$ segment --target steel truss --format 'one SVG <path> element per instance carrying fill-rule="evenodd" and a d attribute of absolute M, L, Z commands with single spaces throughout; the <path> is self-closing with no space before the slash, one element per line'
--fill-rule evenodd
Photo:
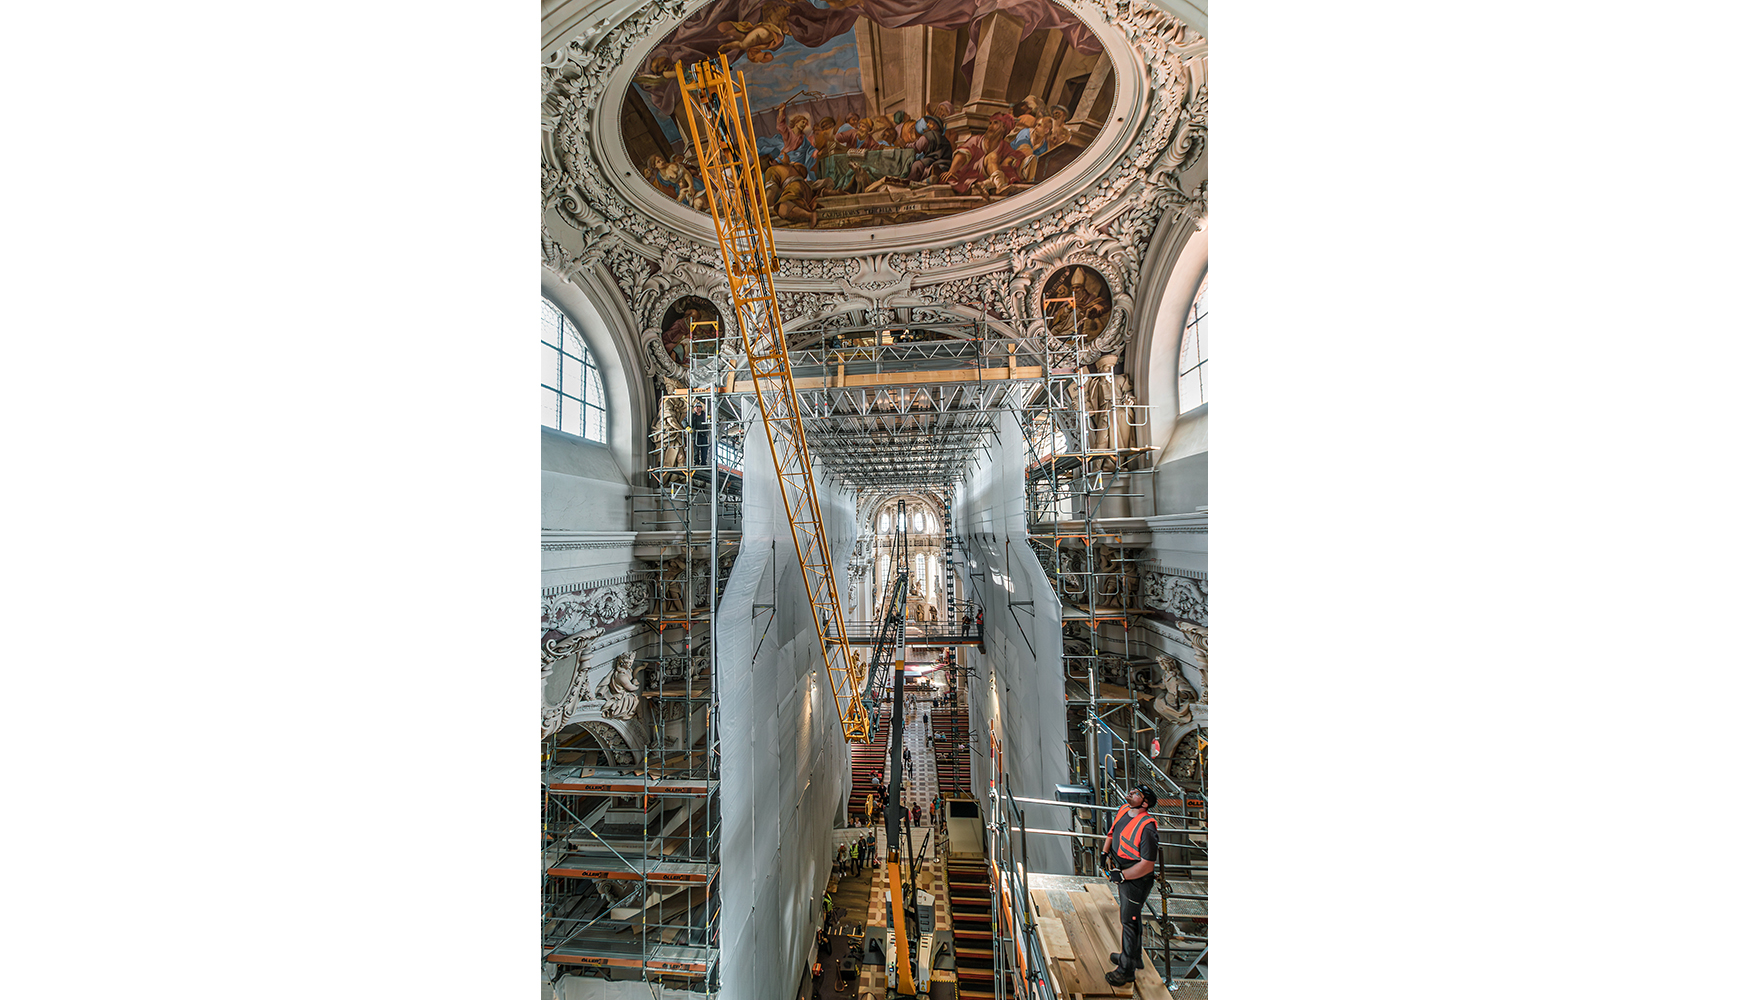
<path fill-rule="evenodd" d="M 843 617 L 812 470 L 812 464 L 772 280 L 778 261 L 755 148 L 752 118 L 743 77 L 730 71 L 727 56 L 720 56 L 717 67 L 705 61 L 677 73 L 689 129 L 698 155 L 749 368 L 798 557 L 818 641 L 845 739 L 867 741 L 871 728 L 848 645 L 844 639 Z"/>

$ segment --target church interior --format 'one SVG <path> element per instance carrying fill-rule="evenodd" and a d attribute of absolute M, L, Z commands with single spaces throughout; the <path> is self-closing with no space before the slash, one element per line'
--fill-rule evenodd
<path fill-rule="evenodd" d="M 1207 19 L 1184 1 L 724 0 L 553 0 L 542 5 L 541 964 L 544 997 L 1026 997 L 1207 995 L 1209 804 Z M 1151 788 L 1159 839 L 1134 983 L 1105 981 L 1121 939 L 1100 843 L 1136 786 Z M 751 121 L 740 188 L 727 186 L 687 82 L 699 62 L 731 67 Z M 738 190 L 769 236 L 758 298 L 744 294 L 745 264 L 723 228 Z"/>

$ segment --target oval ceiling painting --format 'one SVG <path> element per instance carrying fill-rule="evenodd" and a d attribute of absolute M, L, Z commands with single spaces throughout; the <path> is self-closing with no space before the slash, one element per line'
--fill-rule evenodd
<path fill-rule="evenodd" d="M 704 213 L 709 211 L 683 120 L 674 68 L 726 54 L 746 78 L 773 225 L 778 228 L 834 230 L 918 222 L 949 216 L 1015 197 L 1063 170 L 1096 137 L 1114 101 L 1111 64 L 1092 32 L 1068 11 L 1044 0 L 717 0 L 687 19 L 649 53 L 626 97 L 622 117 L 626 148 L 647 182 L 666 197 Z"/>

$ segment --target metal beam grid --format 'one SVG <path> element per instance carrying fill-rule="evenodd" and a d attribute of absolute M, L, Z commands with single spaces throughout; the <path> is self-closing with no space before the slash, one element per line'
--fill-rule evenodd
<path fill-rule="evenodd" d="M 730 70 L 727 56 L 720 56 L 717 66 L 705 61 L 677 72 L 688 128 L 698 155 L 731 294 L 784 503 L 823 660 L 826 666 L 843 734 L 847 740 L 868 740 L 871 728 L 844 632 L 842 613 L 805 434 L 772 279 L 778 261 L 755 148 L 752 118 L 744 78 Z"/>

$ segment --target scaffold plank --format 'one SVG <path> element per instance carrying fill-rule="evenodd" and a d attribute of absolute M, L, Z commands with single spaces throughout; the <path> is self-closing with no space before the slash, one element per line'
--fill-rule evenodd
<path fill-rule="evenodd" d="M 614 857 L 598 857 L 567 853 L 555 861 L 550 861 L 547 871 L 549 876 L 671 883 L 709 883 L 715 876 L 719 867 L 713 864 L 652 859 L 628 859 L 624 861 Z"/>
<path fill-rule="evenodd" d="M 548 787 L 556 792 L 567 792 L 581 794 L 608 794 L 619 795 L 646 794 L 656 796 L 699 796 L 709 794 L 710 786 L 708 782 L 666 779 L 645 783 L 630 779 L 621 779 L 602 781 L 578 780 L 548 783 Z"/>

